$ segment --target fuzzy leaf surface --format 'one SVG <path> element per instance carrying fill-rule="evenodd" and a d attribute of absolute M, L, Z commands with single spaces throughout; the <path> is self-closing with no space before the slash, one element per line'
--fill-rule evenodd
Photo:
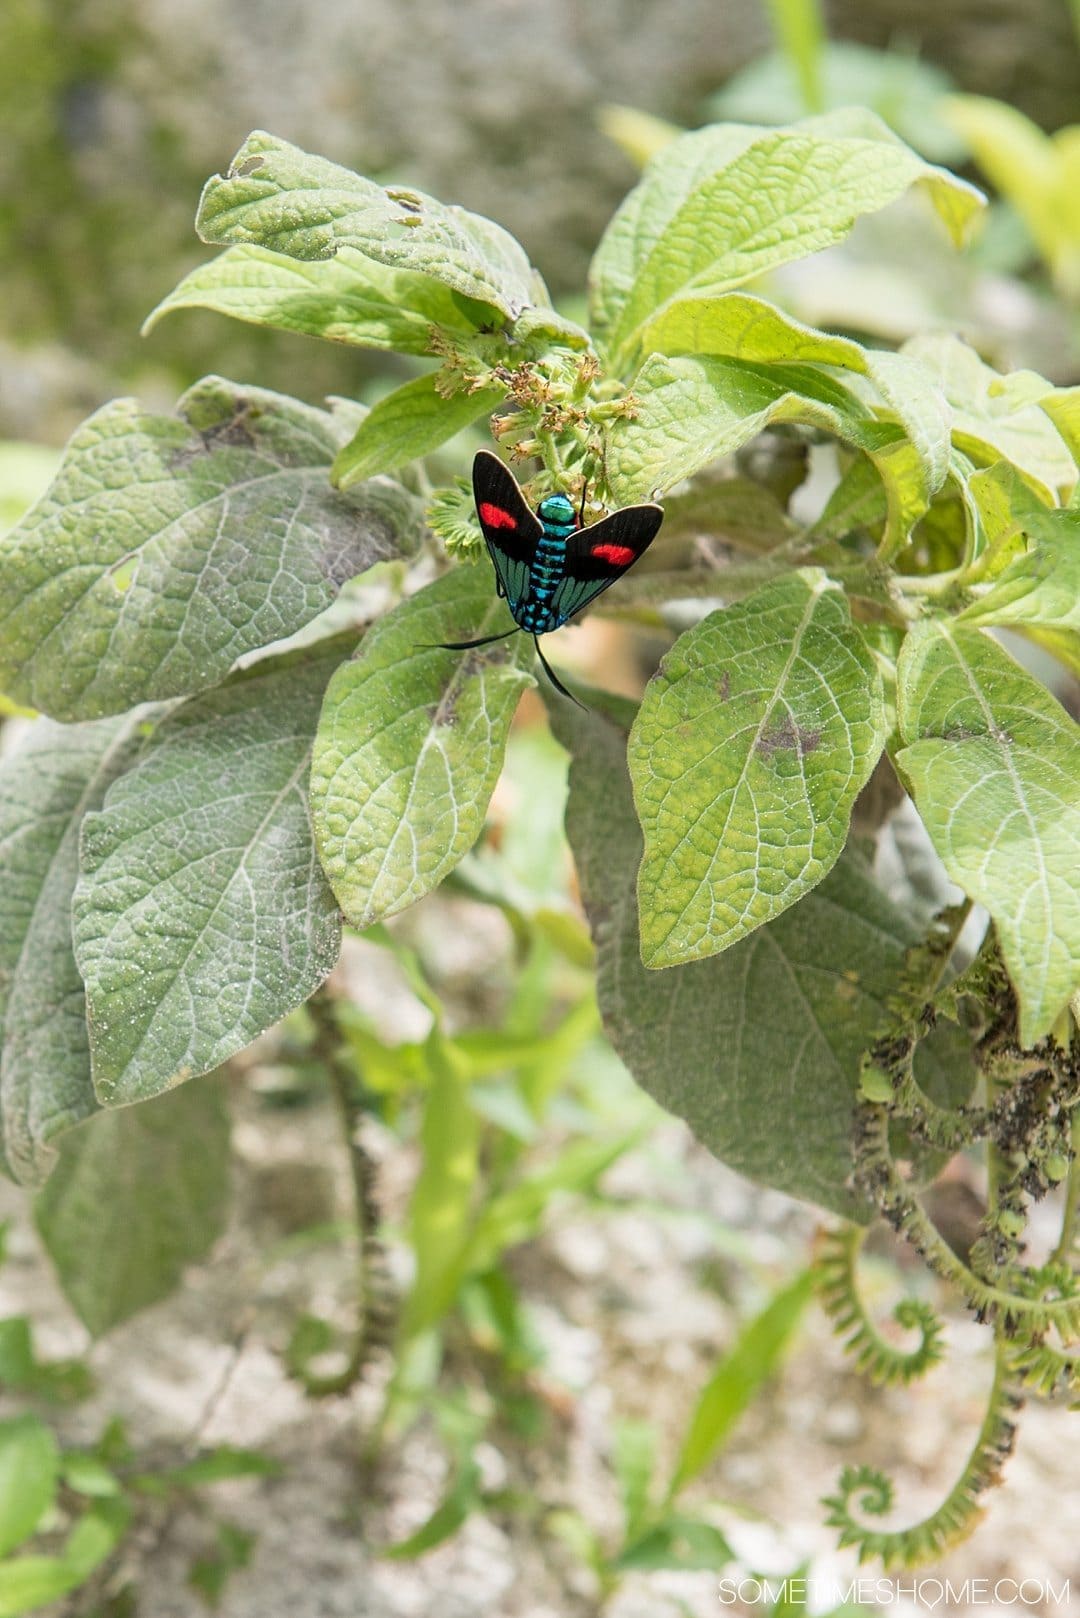
<path fill-rule="evenodd" d="M 875 885 L 864 862 L 850 851 L 805 899 L 722 954 L 660 973 L 642 966 L 634 874 L 643 848 L 626 763 L 626 735 L 635 710 L 623 699 L 604 698 L 604 712 L 581 713 L 565 704 L 550 704 L 552 724 L 571 757 L 567 829 L 598 954 L 598 997 L 607 1034 L 637 1081 L 666 1109 L 684 1119 L 700 1141 L 730 1166 L 760 1182 L 853 1218 L 867 1212 L 850 1188 L 852 1124 L 860 1058 L 879 1025 L 905 953 L 918 934 Z"/>
<path fill-rule="evenodd" d="M 879 118 L 864 109 L 848 108 L 780 129 L 734 124 L 713 125 L 681 136 L 658 154 L 612 220 L 596 252 L 590 275 L 594 321 L 614 355 L 629 360 L 644 352 L 642 330 L 670 300 L 688 293 L 711 296 L 735 288 L 755 276 L 844 240 L 858 217 L 887 206 L 916 183 L 923 183 L 956 240 L 961 238 L 983 198 L 973 187 L 928 163 L 896 137 Z"/>
<path fill-rule="evenodd" d="M 365 415 L 352 439 L 338 453 L 330 475 L 338 488 L 347 489 L 380 473 L 390 472 L 430 453 L 482 416 L 490 414 L 506 397 L 503 389 L 485 389 L 472 393 L 460 391 L 447 399 L 437 389 L 437 373 L 417 377 L 380 399 Z"/>
<path fill-rule="evenodd" d="M 533 682 L 527 638 L 464 652 L 441 650 L 433 643 L 471 639 L 512 627 L 504 604 L 494 594 L 489 568 L 463 566 L 431 584 L 385 616 L 367 633 L 354 659 L 336 672 L 327 691 L 316 739 L 311 779 L 311 799 L 316 839 L 323 866 L 347 920 L 361 928 L 407 907 L 439 884 L 476 842 L 502 762 L 509 727 L 522 691 Z"/>
<path fill-rule="evenodd" d="M 896 760 L 947 873 L 971 898 L 984 905 L 993 918 L 1004 959 L 1020 1002 L 1020 1040 L 1026 1046 L 1045 1036 L 1080 983 L 1080 895 L 1075 878 L 1080 864 L 1080 729 L 1049 692 L 983 631 L 932 619 L 907 635 L 898 664 L 898 723 L 904 745 Z"/>
<path fill-rule="evenodd" d="M 672 300 L 644 330 L 644 348 L 665 354 L 718 355 L 758 364 L 810 364 L 837 367 L 869 378 L 918 451 L 932 493 L 944 482 L 949 466 L 951 411 L 934 375 L 911 355 L 869 349 L 850 339 L 817 330 L 798 321 L 763 299 L 734 291 L 717 297 L 681 296 Z"/>
<path fill-rule="evenodd" d="M 305 261 L 330 259 L 343 246 L 352 248 L 386 266 L 415 272 L 436 280 L 464 298 L 496 310 L 511 321 L 527 306 L 540 302 L 535 275 L 520 244 L 505 230 L 483 217 L 409 189 L 384 187 L 345 168 L 258 130 L 249 136 L 235 157 L 226 176 L 214 176 L 204 188 L 196 224 L 203 241 L 219 244 L 254 244 Z"/>
<path fill-rule="evenodd" d="M 651 354 L 632 383 L 633 417 L 616 419 L 609 428 L 606 464 L 609 485 L 619 505 L 652 499 L 722 456 L 731 454 L 773 422 L 798 422 L 821 428 L 865 451 L 873 461 L 886 491 L 890 530 L 899 543 L 929 506 L 931 482 L 923 455 L 900 425 L 877 419 L 869 408 L 834 377 L 806 365 L 760 365 L 717 356 L 692 357 Z"/>
<path fill-rule="evenodd" d="M 832 868 L 846 841 L 851 808 L 885 744 L 885 718 L 881 677 L 872 654 L 853 626 L 843 592 L 816 569 L 789 573 L 740 602 L 708 616 L 677 640 L 648 687 L 630 738 L 629 765 L 646 846 L 639 879 L 643 960 L 648 967 L 670 966 L 723 951 L 803 897 Z"/>
<path fill-rule="evenodd" d="M 64 720 L 101 717 L 145 701 L 190 694 L 218 683 L 241 655 L 298 631 L 332 603 L 343 583 L 374 564 L 412 550 L 420 533 L 417 503 L 400 486 L 385 480 L 343 495 L 329 487 L 328 466 L 355 422 L 265 391 L 210 377 L 188 390 L 173 417 L 146 412 L 133 400 L 116 400 L 95 413 L 73 436 L 51 489 L 7 537 L 0 551 L 0 689 L 42 711 Z"/>
<path fill-rule="evenodd" d="M 71 727 L 37 719 L 0 762 L 0 863 L 5 875 L 0 887 L 0 1116 L 3 1167 L 20 1183 L 36 1184 L 45 1178 L 56 1158 L 52 1140 L 96 1111 L 86 1024 L 84 987 L 71 946 L 71 904 L 78 873 L 78 840 L 83 817 L 99 806 L 108 787 L 133 760 L 141 740 L 138 715 Z"/>
<path fill-rule="evenodd" d="M 145 1105 L 100 1113 L 64 1139 L 56 1172 L 35 1201 L 35 1219 L 65 1295 L 93 1336 L 98 1336 L 171 1293 L 187 1265 L 204 1257 L 223 1229 L 228 1201 L 229 1119 L 221 1080 L 206 1078 Z"/>
<path fill-rule="evenodd" d="M 331 675 L 356 642 L 351 635 L 263 662 L 175 709 L 153 734 L 136 766 L 112 786 L 103 809 L 86 817 L 82 832 L 81 875 L 73 898 L 76 958 L 86 984 L 93 1080 L 103 1106 L 142 1101 L 222 1063 L 309 997 L 334 967 L 340 944 L 340 915 L 315 853 L 307 806 L 307 776 L 322 696 Z"/>
<path fill-rule="evenodd" d="M 341 247 L 331 259 L 303 260 L 256 244 L 230 247 L 209 262 L 192 270 L 149 316 L 142 329 L 145 335 L 170 311 L 195 308 L 217 312 L 249 323 L 330 341 L 418 355 L 431 353 L 431 327 L 467 335 L 475 329 L 466 312 L 468 305 L 443 284 L 412 271 L 389 268 L 353 248 Z"/>

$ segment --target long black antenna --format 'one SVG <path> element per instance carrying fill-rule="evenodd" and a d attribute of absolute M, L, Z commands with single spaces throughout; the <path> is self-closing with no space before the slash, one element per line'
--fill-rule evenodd
<path fill-rule="evenodd" d="M 536 651 L 542 666 L 550 682 L 556 690 L 584 711 L 588 712 L 586 706 L 582 703 L 563 685 L 546 660 L 540 646 L 538 638 L 534 633 L 533 637 Z"/>
<path fill-rule="evenodd" d="M 465 642 L 451 643 L 419 643 L 427 649 L 439 649 L 460 650 L 471 649 L 499 641 L 519 632 L 521 626 L 517 626 L 506 632 Z"/>

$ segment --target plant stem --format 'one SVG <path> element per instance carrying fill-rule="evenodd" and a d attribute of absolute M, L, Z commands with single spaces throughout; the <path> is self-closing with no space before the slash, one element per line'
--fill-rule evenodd
<path fill-rule="evenodd" d="M 375 1301 L 371 1284 L 375 1258 L 374 1235 L 377 1218 L 373 1194 L 373 1165 L 357 1135 L 364 1111 L 357 1103 L 355 1079 L 341 1058 L 340 1037 L 333 1014 L 331 997 L 322 988 L 309 1000 L 307 1008 L 317 1031 L 312 1050 L 327 1070 L 350 1170 L 357 1251 L 356 1326 L 349 1355 L 341 1371 L 324 1376 L 304 1375 L 305 1386 L 311 1396 L 322 1397 L 343 1393 L 357 1382 L 365 1367 L 372 1344 L 371 1317 Z"/>

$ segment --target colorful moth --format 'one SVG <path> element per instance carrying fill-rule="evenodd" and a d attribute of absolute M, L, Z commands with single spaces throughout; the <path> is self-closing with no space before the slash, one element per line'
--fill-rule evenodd
<path fill-rule="evenodd" d="M 499 595 L 505 597 L 517 629 L 532 635 L 543 667 L 554 687 L 567 697 L 571 695 L 557 679 L 540 650 L 538 636 L 558 629 L 624 574 L 644 553 L 661 526 L 664 511 L 656 503 L 626 507 L 587 527 L 580 527 L 580 516 L 564 493 L 547 496 L 532 513 L 513 475 L 493 453 L 480 450 L 473 462 L 473 485 L 477 514 L 494 567 Z M 462 643 L 450 643 L 448 649 L 465 649 L 507 637 L 498 635 Z"/>

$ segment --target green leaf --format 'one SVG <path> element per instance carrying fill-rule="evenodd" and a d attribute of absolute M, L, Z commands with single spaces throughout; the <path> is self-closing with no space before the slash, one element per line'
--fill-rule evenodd
<path fill-rule="evenodd" d="M 0 532 L 4 531 L 20 519 L 28 508 L 45 492 L 56 470 L 59 455 L 55 449 L 33 442 L 0 442 Z"/>
<path fill-rule="evenodd" d="M 416 1260 L 415 1277 L 404 1309 L 401 1329 L 404 1337 L 415 1337 L 438 1322 L 452 1303 L 465 1273 L 463 1259 L 471 1222 L 471 1209 L 478 1166 L 481 1121 L 468 1100 L 468 1066 L 450 1042 L 434 1031 L 426 1046 L 431 1078 L 421 1131 L 422 1168 L 413 1191 L 409 1214 L 409 1236 Z"/>
<path fill-rule="evenodd" d="M 725 1443 L 733 1427 L 775 1372 L 794 1335 L 814 1290 L 813 1273 L 806 1269 L 773 1296 L 763 1310 L 741 1329 L 739 1336 L 721 1362 L 700 1395 L 683 1438 L 669 1488 L 668 1499 L 673 1500 L 691 1480 L 700 1475 Z"/>
<path fill-rule="evenodd" d="M 88 1452 L 66 1451 L 62 1458 L 62 1474 L 65 1485 L 70 1489 L 91 1498 L 114 1498 L 122 1492 L 122 1486 L 114 1471 L 109 1468 L 95 1455 Z"/>
<path fill-rule="evenodd" d="M 192 1561 L 187 1582 L 212 1609 L 218 1606 L 233 1575 L 248 1565 L 258 1538 L 257 1534 L 220 1520 L 216 1525 L 214 1546 Z"/>
<path fill-rule="evenodd" d="M 618 1419 L 614 1425 L 612 1436 L 612 1467 L 618 1486 L 624 1522 L 624 1537 L 628 1542 L 636 1537 L 649 1512 L 651 1485 L 657 1457 L 657 1431 L 649 1422 Z"/>
<path fill-rule="evenodd" d="M 790 63 L 798 83 L 803 104 L 808 112 L 819 113 L 824 107 L 822 75 L 826 39 L 824 21 L 817 0 L 766 0 L 773 33 Z"/>
<path fill-rule="evenodd" d="M 989 473 L 977 474 L 973 482 L 1007 474 L 1009 509 L 1015 528 L 1024 532 L 1033 547 L 1012 561 L 997 577 L 990 589 L 960 614 L 960 622 L 974 626 L 1001 624 L 1021 630 L 1044 628 L 1080 633 L 1080 511 L 1048 508 L 1037 500 L 1004 462 Z"/>
<path fill-rule="evenodd" d="M 733 1561 L 733 1551 L 723 1532 L 713 1525 L 688 1514 L 675 1512 L 670 1514 L 623 1549 L 616 1558 L 615 1565 L 620 1572 L 638 1571 L 685 1570 L 715 1571 Z"/>
<path fill-rule="evenodd" d="M 487 219 L 411 190 L 384 187 L 259 130 L 250 135 L 235 157 L 226 176 L 215 176 L 205 186 L 196 223 L 202 240 L 217 244 L 256 244 L 300 260 L 326 260 L 343 247 L 351 247 L 386 266 L 424 274 L 466 298 L 497 310 L 512 321 L 529 305 L 545 302 L 523 249 L 511 235 Z"/>
<path fill-rule="evenodd" d="M 411 380 L 378 401 L 364 417 L 352 439 L 338 453 L 331 472 L 332 481 L 339 489 L 348 489 L 368 478 L 393 470 L 426 455 L 484 415 L 489 415 L 505 398 L 504 388 L 457 393 L 448 398 L 439 392 L 437 372 Z"/>
<path fill-rule="evenodd" d="M 1029 1046 L 1047 1034 L 1080 982 L 1080 896 L 1076 881 L 1080 847 L 1080 731 L 1048 691 L 982 631 L 930 619 L 907 636 L 898 662 L 898 722 L 904 746 L 896 760 L 947 873 L 971 898 L 984 905 L 993 918 L 1004 959 L 1020 1002 L 1020 1044 Z"/>
<path fill-rule="evenodd" d="M 334 967 L 340 947 L 340 915 L 315 853 L 307 806 L 307 775 L 320 706 L 329 677 L 356 643 L 354 634 L 258 663 L 215 690 L 178 707 L 159 725 L 135 767 L 112 785 L 103 810 L 85 817 L 81 845 L 82 873 L 74 894 L 74 949 L 86 985 L 93 1081 L 103 1106 L 138 1102 L 219 1065 L 308 998 Z"/>
<path fill-rule="evenodd" d="M 805 568 L 764 587 L 740 603 L 711 614 L 677 640 L 648 687 L 630 738 L 629 765 L 646 845 L 639 879 L 643 962 L 656 968 L 719 953 L 796 902 L 830 871 L 846 841 L 851 808 L 886 741 L 882 683 L 875 659 L 853 626 L 844 594 L 819 571 Z"/>
<path fill-rule="evenodd" d="M 64 1138 L 56 1171 L 35 1202 L 35 1219 L 67 1299 L 95 1337 L 169 1294 L 179 1282 L 185 1266 L 204 1257 L 223 1229 L 228 1195 L 229 1123 L 222 1083 L 206 1078 L 143 1105 L 101 1113 Z"/>
<path fill-rule="evenodd" d="M 594 258 L 591 273 L 593 317 L 614 356 L 624 364 L 641 351 L 641 328 L 671 299 L 688 292 L 713 296 L 763 273 L 843 240 L 859 216 L 883 208 L 915 183 L 926 184 L 934 204 L 958 241 L 983 199 L 974 188 L 924 161 L 866 109 L 850 108 L 777 130 L 744 125 L 714 125 L 682 136 L 660 152 L 610 223 Z"/>
<path fill-rule="evenodd" d="M 164 315 L 176 310 L 198 308 L 221 313 L 246 322 L 331 341 L 418 355 L 432 353 L 432 328 L 467 335 L 476 330 L 466 302 L 441 283 L 411 271 L 390 268 L 352 248 L 341 247 L 334 258 L 306 261 L 256 245 L 234 246 L 189 273 L 147 318 L 142 331 L 146 335 Z"/>
<path fill-rule="evenodd" d="M 860 1058 L 879 1026 L 907 948 L 919 935 L 877 888 L 862 860 L 848 852 L 821 885 L 797 905 L 718 957 L 658 973 L 642 967 L 634 880 L 642 845 L 626 764 L 626 733 L 634 710 L 630 704 L 590 693 L 589 700 L 609 713 L 582 714 L 565 704 L 550 704 L 552 726 L 572 754 L 567 828 L 597 949 L 599 1000 L 607 1034 L 638 1083 L 663 1106 L 685 1120 L 702 1143 L 736 1170 L 763 1183 L 856 1218 L 865 1210 L 850 1188 L 852 1127 Z"/>
<path fill-rule="evenodd" d="M 55 1500 L 59 1468 L 59 1449 L 51 1429 L 35 1416 L 24 1414 L 0 1421 L 0 1556 L 4 1556 L 30 1536 Z"/>
<path fill-rule="evenodd" d="M 28 1555 L 12 1558 L 0 1564 L 0 1618 L 16 1618 L 58 1599 L 79 1587 L 116 1548 L 127 1529 L 131 1510 L 123 1500 L 101 1500 L 79 1518 L 58 1556 Z"/>
<path fill-rule="evenodd" d="M 328 466 L 355 423 L 275 394 L 210 377 L 184 394 L 175 417 L 147 413 L 133 400 L 117 400 L 99 410 L 73 436 L 51 489 L 0 547 L 0 684 L 10 695 L 60 719 L 96 718 L 146 700 L 193 693 L 218 683 L 240 655 L 296 632 L 332 603 L 344 581 L 414 545 L 419 525 L 418 505 L 400 486 L 384 481 L 343 496 L 329 487 Z"/>
<path fill-rule="evenodd" d="M 737 72 L 709 99 L 708 108 L 717 117 L 744 123 L 785 124 L 802 101 L 807 112 L 858 106 L 869 107 L 912 146 L 937 162 L 962 161 L 967 155 L 965 143 L 949 129 L 941 114 L 943 99 L 953 87 L 953 81 L 938 67 L 901 48 L 879 49 L 846 40 L 825 41 L 818 56 L 821 85 L 821 108 L 806 104 L 792 61 L 779 51 L 756 57 Z M 808 10 L 816 9 L 815 0 L 791 0 Z"/>
<path fill-rule="evenodd" d="M 836 379 L 807 365 L 766 366 L 717 357 L 670 357 L 654 354 L 645 363 L 633 381 L 634 416 L 617 418 L 609 427 L 606 463 L 609 487 L 620 505 L 650 499 L 724 455 L 731 454 L 773 422 L 799 422 L 823 429 L 865 451 L 873 460 L 886 488 L 891 535 L 899 545 L 928 507 L 931 490 L 925 460 L 902 428 L 878 418 Z"/>
<path fill-rule="evenodd" d="M 488 803 L 501 767 L 506 738 L 520 694 L 534 680 L 518 660 L 532 657 L 526 641 L 461 653 L 441 650 L 432 643 L 472 639 L 510 626 L 506 609 L 494 594 L 489 569 L 462 567 L 431 584 L 383 618 L 367 633 L 354 660 L 338 670 L 329 684 L 316 737 L 311 780 L 311 798 L 316 840 L 324 868 L 347 920 L 361 928 L 401 910 L 437 886 L 470 849 L 482 830 Z"/>
<path fill-rule="evenodd" d="M 455 1535 L 471 1514 L 482 1506 L 482 1473 L 477 1463 L 467 1457 L 459 1466 L 443 1499 L 429 1517 L 412 1535 L 385 1548 L 381 1554 L 388 1559 L 409 1560 L 419 1557 Z"/>
<path fill-rule="evenodd" d="M 0 1112 L 4 1167 L 18 1182 L 34 1184 L 45 1178 L 56 1156 L 49 1142 L 97 1109 L 91 1078 L 83 985 L 71 946 L 71 903 L 78 872 L 78 841 L 83 815 L 99 806 L 108 787 L 132 760 L 143 737 L 139 714 L 75 727 L 35 720 L 0 761 L 0 861 L 6 874 L 0 888 Z"/>
<path fill-rule="evenodd" d="M 729 293 L 718 297 L 680 296 L 668 303 L 660 314 L 644 328 L 643 347 L 666 354 L 717 355 L 760 364 L 809 364 L 839 367 L 869 378 L 920 454 L 931 493 L 941 487 L 949 468 L 951 412 L 933 374 L 911 355 L 866 349 L 855 341 L 809 328 L 760 298 L 741 293 Z"/>
<path fill-rule="evenodd" d="M 992 183 L 1020 215 L 1053 272 L 1061 291 L 1071 298 L 1080 294 L 1080 137 L 1074 124 L 1050 136 L 1020 111 L 1004 102 L 982 96 L 951 96 L 944 107 L 948 121 L 969 144 L 978 163 Z"/>
<path fill-rule="evenodd" d="M 954 336 L 939 333 L 915 338 L 904 345 L 903 355 L 917 360 L 936 376 L 953 413 L 953 442 L 978 465 L 988 465 L 1003 457 L 1034 482 L 1049 500 L 1055 492 L 1071 490 L 1077 479 L 1077 468 L 1065 438 L 1052 417 L 1057 414 L 1068 432 L 1073 424 L 1073 390 L 1055 390 L 1050 383 L 1030 371 L 1004 376 L 982 361 L 976 351 Z"/>

